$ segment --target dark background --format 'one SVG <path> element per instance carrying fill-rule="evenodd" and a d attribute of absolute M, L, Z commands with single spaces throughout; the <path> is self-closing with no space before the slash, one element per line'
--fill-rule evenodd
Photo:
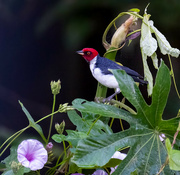
<path fill-rule="evenodd" d="M 57 98 L 56 110 L 59 104 L 67 102 L 71 104 L 72 100 L 76 98 L 83 98 L 89 100 L 93 100 L 95 95 L 97 82 L 91 75 L 88 65 L 75 51 L 80 50 L 84 47 L 92 47 L 98 50 L 101 56 L 105 51 L 101 43 L 103 33 L 108 24 L 121 12 L 126 11 L 132 8 L 138 8 L 141 10 L 140 14 L 142 15 L 149 1 L 139 0 L 0 0 L 0 144 L 13 133 L 27 126 L 28 122 L 18 102 L 19 99 L 30 112 L 35 121 L 51 112 L 52 104 L 52 96 L 50 88 L 50 81 L 60 79 L 62 83 L 61 93 Z M 180 48 L 180 27 L 179 23 L 180 15 L 180 0 L 164 0 L 162 1 L 152 0 L 148 8 L 148 13 L 151 14 L 151 18 L 154 22 L 156 27 L 164 34 L 173 47 Z M 128 47 L 124 47 L 119 55 L 117 59 L 125 65 L 143 74 L 141 58 L 139 46 L 139 37 Z M 173 83 L 167 107 L 164 114 L 164 118 L 175 117 L 179 109 L 179 100 L 176 94 Z M 180 90 L 180 85 L 179 70 L 180 62 L 178 58 L 172 58 L 177 85 Z M 57 114 L 55 117 L 55 122 L 66 121 L 66 129 L 74 127 L 69 121 L 66 114 Z M 50 118 L 40 123 L 46 136 L 48 132 Z M 30 129 L 25 134 L 31 138 L 31 133 L 37 135 L 34 131 Z M 169 67 L 167 56 L 160 55 L 159 58 L 163 58 Z M 153 76 L 156 72 L 152 67 Z M 150 59 L 148 64 L 152 65 Z"/>

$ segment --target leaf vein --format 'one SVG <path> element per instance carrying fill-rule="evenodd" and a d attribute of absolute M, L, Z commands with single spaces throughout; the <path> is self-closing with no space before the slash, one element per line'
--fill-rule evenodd
<path fill-rule="evenodd" d="M 150 156 L 152 149 L 155 139 L 155 134 L 153 140 L 153 141 L 151 145 L 151 146 L 147 159 L 144 171 L 144 175 L 146 175 L 146 170 L 147 166 Z"/>
<path fill-rule="evenodd" d="M 124 169 L 126 169 L 126 167 L 132 162 L 134 158 L 146 144 L 150 141 L 153 136 L 153 135 L 139 148 L 139 150 L 133 155 L 135 156 L 132 156 L 131 160 L 125 165 L 127 166 L 124 166 L 124 168 L 122 170 L 123 173 Z M 148 133 L 149 135 L 153 133 Z"/>

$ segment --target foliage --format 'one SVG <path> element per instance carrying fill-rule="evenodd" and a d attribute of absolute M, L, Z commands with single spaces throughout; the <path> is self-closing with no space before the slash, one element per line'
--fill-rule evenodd
<path fill-rule="evenodd" d="M 117 80 L 123 96 L 130 104 L 129 106 L 117 100 L 112 100 L 107 103 L 90 102 L 83 99 L 75 99 L 72 103 L 72 107 L 67 103 L 59 105 L 59 110 L 55 111 L 56 97 L 60 92 L 61 86 L 60 79 L 56 82 L 51 82 L 51 87 L 53 95 L 53 102 L 52 113 L 35 122 L 28 111 L 20 101 L 20 104 L 29 121 L 29 125 L 11 136 L 1 145 L 0 150 L 7 144 L 0 154 L 2 155 L 9 145 L 27 129 L 31 127 L 35 129 L 41 137 L 47 150 L 49 158 L 44 168 L 48 168 L 47 174 L 56 174 L 61 173 L 68 174 L 75 173 L 92 174 L 97 170 L 101 169 L 105 171 L 109 174 L 112 167 L 116 168 L 112 175 L 143 174 L 177 174 L 180 169 L 179 156 L 180 137 L 178 134 L 179 130 L 180 114 L 168 120 L 163 120 L 163 113 L 166 106 L 171 86 L 171 74 L 175 83 L 172 65 L 170 71 L 162 59 L 159 67 L 156 51 L 159 45 L 161 53 L 168 56 L 170 61 L 170 56 L 178 57 L 180 53 L 178 49 L 172 48 L 165 37 L 154 25 L 152 20 L 149 20 L 150 16 L 147 12 L 147 7 L 143 16 L 139 15 L 139 9 L 131 9 L 130 11 L 120 13 L 107 27 L 103 35 L 103 45 L 106 50 L 105 56 L 114 61 L 118 50 L 123 48 L 127 40 L 131 43 L 138 36 L 141 30 L 141 35 L 140 44 L 145 77 L 148 82 L 147 92 L 150 99 L 151 97 L 151 104 L 148 105 L 138 86 L 129 75 L 120 70 L 110 70 L 114 75 Z M 12 174 L 20 175 L 26 173 L 35 173 L 40 174 L 40 170 L 34 172 L 22 166 L 17 160 L 17 148 L 11 147 L 11 153 L 6 159 L 2 161 L 3 167 L 3 175 Z M 54 114 L 67 112 L 70 121 L 76 126 L 76 130 L 66 130 L 64 121 L 60 124 L 55 125 L 58 134 L 51 135 Z M 106 35 L 114 25 L 116 29 L 116 20 L 125 15 L 131 15 L 116 31 L 110 44 L 106 40 Z M 52 144 L 48 144 L 51 136 L 54 142 L 63 145 L 64 151 L 58 157 L 54 166 L 50 164 L 54 158 Z M 122 119 L 130 124 L 129 129 L 119 128 L 119 132 L 114 133 L 111 127 L 115 119 L 119 119 L 122 125 Z M 50 116 L 49 134 L 47 140 L 41 127 L 38 123 Z M 155 84 L 153 84 L 153 78 L 147 62 L 147 57 L 151 57 L 154 66 L 157 70 Z M 101 101 L 101 97 L 105 97 L 107 89 L 98 83 L 96 98 L 97 101 Z M 112 157 L 115 151 L 127 151 L 127 157 L 118 159 Z M 138 19 L 142 20 L 141 29 L 130 31 L 131 27 Z M 162 135 L 165 135 L 165 143 L 160 139 Z M 157 38 L 155 39 L 152 34 Z"/>

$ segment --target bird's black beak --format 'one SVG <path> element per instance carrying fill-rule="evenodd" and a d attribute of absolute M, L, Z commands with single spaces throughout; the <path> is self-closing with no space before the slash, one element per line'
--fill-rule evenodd
<path fill-rule="evenodd" d="M 83 56 L 84 54 L 84 53 L 81 49 L 80 51 L 77 51 L 75 52 Z"/>

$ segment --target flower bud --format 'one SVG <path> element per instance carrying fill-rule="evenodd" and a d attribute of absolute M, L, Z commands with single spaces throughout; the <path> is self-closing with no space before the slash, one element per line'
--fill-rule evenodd
<path fill-rule="evenodd" d="M 53 81 L 51 81 L 50 86 L 51 84 L 51 88 L 52 94 L 56 95 L 60 93 L 61 85 L 61 83 L 59 79 L 57 82 Z"/>
<path fill-rule="evenodd" d="M 63 103 L 65 104 L 60 104 L 59 107 L 59 111 L 60 113 L 67 112 L 68 110 L 72 110 L 75 109 L 71 106 L 68 106 L 68 103 Z"/>
<path fill-rule="evenodd" d="M 21 164 L 18 163 L 14 161 L 12 161 L 11 166 L 11 168 L 14 174 L 16 174 L 19 169 L 21 165 Z"/>
<path fill-rule="evenodd" d="M 62 134 L 64 131 L 65 126 L 65 122 L 64 119 L 61 123 L 61 124 L 56 123 L 55 126 L 55 128 L 58 134 Z"/>
<path fill-rule="evenodd" d="M 111 47 L 118 48 L 119 48 L 119 47 L 125 40 L 131 26 L 134 22 L 134 16 L 130 16 L 125 22 L 125 23 L 122 24 L 116 31 L 113 36 L 111 40 Z"/>
<path fill-rule="evenodd" d="M 53 146 L 52 142 L 50 142 L 46 145 L 46 149 L 48 153 L 52 150 Z"/>

